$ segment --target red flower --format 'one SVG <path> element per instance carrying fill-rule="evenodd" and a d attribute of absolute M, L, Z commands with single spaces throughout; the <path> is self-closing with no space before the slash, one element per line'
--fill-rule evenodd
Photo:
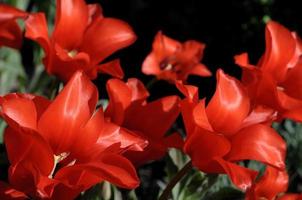
<path fill-rule="evenodd" d="M 265 124 L 270 122 L 274 116 L 272 110 L 262 107 L 253 108 L 250 103 L 250 100 L 246 91 L 242 84 L 237 80 L 224 74 L 220 69 L 217 74 L 217 81 L 216 92 L 205 108 L 205 100 L 198 101 L 197 88 L 191 86 L 187 87 L 180 84 L 176 85 L 187 97 L 181 104 L 181 109 L 187 133 L 187 137 L 184 147 L 184 151 L 191 157 L 193 165 L 202 171 L 209 173 L 226 173 L 231 179 L 236 186 L 244 190 L 250 187 L 257 175 L 256 171 L 241 166 L 235 163 L 244 160 L 256 160 L 279 169 L 285 169 L 284 161 L 285 157 L 286 145 L 282 138 L 271 128 Z"/>
<path fill-rule="evenodd" d="M 97 183 L 106 180 L 121 187 L 130 188 L 134 188 L 138 186 L 139 182 L 135 169 L 129 161 L 120 155 L 127 149 L 137 150 L 141 150 L 145 143 L 142 139 L 124 131 L 120 131 L 120 128 L 104 121 L 103 111 L 100 109 L 94 112 L 98 97 L 97 89 L 83 73 L 77 72 L 71 79 L 66 86 L 56 98 L 52 102 L 42 97 L 25 94 L 10 94 L 2 97 L 0 102 L 1 108 L 1 115 L 8 124 L 8 128 L 5 130 L 4 139 L 7 150 L 10 163 L 9 174 L 9 182 L 12 188 L 23 192 L 33 198 L 72 199 L 76 197 L 80 192 L 85 190 Z"/>
<path fill-rule="evenodd" d="M 203 56 L 203 51 L 206 46 L 202 43 L 192 40 L 187 41 L 182 44 L 181 43 L 166 36 L 161 33 L 163 32 L 158 32 L 154 39 L 152 52 L 147 56 L 143 64 L 142 68 L 142 72 L 148 75 L 156 75 L 157 78 L 167 80 L 173 82 L 176 80 L 180 80 L 185 81 L 190 74 L 194 75 L 203 76 L 211 76 L 211 72 L 207 69 L 205 65 L 199 63 Z"/>
<path fill-rule="evenodd" d="M 7 46 L 13 48 L 20 48 L 22 44 L 22 32 L 19 26 L 16 21 L 19 18 L 23 18 L 23 19 L 27 17 L 27 13 L 22 11 L 18 9 L 4 4 L 0 4 L 0 47 L 3 46 Z"/>
<path fill-rule="evenodd" d="M 302 42 L 295 33 L 292 33 L 284 27 L 276 22 L 270 21 L 266 27 L 266 49 L 264 54 L 256 66 L 249 64 L 247 53 L 242 54 L 235 57 L 236 63 L 242 67 L 243 73 L 242 82 L 247 86 L 250 96 L 255 104 L 262 104 L 271 107 L 277 111 L 280 119 L 285 118 L 290 118 L 294 120 L 302 122 L 302 91 L 296 88 L 302 88 Z"/>
<path fill-rule="evenodd" d="M 139 80 L 132 78 L 125 83 L 117 79 L 112 79 L 107 82 L 107 89 L 110 100 L 108 107 L 105 112 L 105 116 L 109 118 L 110 121 L 117 124 L 127 130 L 130 130 L 147 139 L 149 143 L 147 147 L 142 152 L 127 151 L 125 156 L 133 162 L 137 166 L 144 164 L 149 161 L 161 159 L 166 154 L 167 148 L 172 147 L 181 148 L 183 142 L 181 136 L 176 133 L 166 136 L 167 132 L 176 119 L 179 114 L 179 109 L 178 104 L 179 100 L 177 96 L 170 96 L 148 103 L 146 100 L 149 95 L 143 84 Z"/>
<path fill-rule="evenodd" d="M 65 81 L 69 79 L 76 70 L 83 70 L 90 79 L 96 79 L 98 71 L 108 73 L 117 77 L 122 77 L 123 73 L 120 67 L 118 60 L 104 64 L 99 65 L 103 60 L 118 50 L 128 46 L 134 42 L 136 37 L 131 28 L 127 23 L 116 19 L 103 17 L 101 7 L 98 4 L 86 5 L 84 0 L 57 0 L 57 5 L 55 25 L 54 30 L 49 38 L 48 33 L 47 22 L 43 13 L 32 14 L 26 21 L 26 37 L 36 41 L 42 46 L 46 55 L 43 61 L 48 73 L 55 75 Z"/>
<path fill-rule="evenodd" d="M 288 185 L 288 176 L 286 171 L 278 170 L 272 167 L 267 167 L 265 171 L 265 174 L 261 177 L 259 181 L 256 182 L 247 192 L 246 196 L 246 200 L 255 200 L 262 199 L 273 200 L 275 199 L 283 193 L 287 191 Z"/>

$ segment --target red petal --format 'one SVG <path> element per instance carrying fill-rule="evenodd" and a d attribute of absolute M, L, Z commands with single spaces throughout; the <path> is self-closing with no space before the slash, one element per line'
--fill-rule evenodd
<path fill-rule="evenodd" d="M 0 6 L 0 24 L 1 24 L 9 20 L 13 20 L 17 18 L 25 18 L 28 14 L 25 12 L 21 10 L 11 6 L 1 3 Z"/>
<path fill-rule="evenodd" d="M 129 79 L 128 79 L 127 83 L 126 83 L 131 90 L 132 92 L 132 101 L 142 100 L 142 101 L 146 100 L 149 95 L 149 93 L 147 89 L 145 87 L 143 83 L 139 80 L 135 78 L 131 78 Z"/>
<path fill-rule="evenodd" d="M 81 156 L 81 155 L 86 153 L 91 147 L 93 145 L 97 142 L 98 139 L 100 134 L 104 129 L 105 124 L 104 119 L 104 114 L 102 108 L 99 108 L 84 126 L 80 128 L 78 137 L 74 143 L 72 149 L 73 149 L 72 153 L 77 157 Z"/>
<path fill-rule="evenodd" d="M 19 26 L 14 20 L 10 20 L 5 23 L 1 23 L 0 26 L 0 47 L 3 46 L 7 46 L 13 48 L 20 48 L 22 44 L 22 38 L 23 40 L 22 32 Z"/>
<path fill-rule="evenodd" d="M 177 89 L 187 98 L 191 101 L 196 103 L 197 101 L 198 103 L 198 87 L 190 85 L 184 85 L 181 81 L 177 81 L 176 84 Z"/>
<path fill-rule="evenodd" d="M 239 188 L 244 191 L 251 187 L 252 184 L 256 178 L 258 174 L 259 173 L 255 171 L 247 168 L 242 167 L 236 164 L 226 161 L 222 159 L 216 159 L 219 164 L 223 167 L 225 171 L 228 175 L 234 184 Z"/>
<path fill-rule="evenodd" d="M 278 91 L 278 99 L 280 103 L 282 106 L 282 108 L 279 114 L 280 114 L 281 119 L 285 118 L 289 118 L 296 121 L 301 122 L 302 122 L 302 100 L 297 99 L 289 96 L 285 93 L 282 91 Z"/>
<path fill-rule="evenodd" d="M 0 47 L 3 46 L 8 46 L 14 48 L 20 48 L 22 43 L 22 30 L 21 32 L 19 25 L 14 21 L 18 18 L 24 18 L 28 15 L 26 12 L 5 4 L 0 4 Z"/>
<path fill-rule="evenodd" d="M 152 45 L 154 53 L 155 53 L 157 58 L 161 58 L 164 56 L 170 55 L 176 52 L 176 50 L 180 49 L 182 45 L 177 41 L 165 35 L 160 31 L 156 34 L 154 41 Z M 160 59 L 159 59 L 160 61 L 162 60 Z"/>
<path fill-rule="evenodd" d="M 174 133 L 166 137 L 159 139 L 148 138 L 148 142 L 149 142 L 148 146 L 141 151 L 127 151 L 124 155 L 137 167 L 138 167 L 151 161 L 158 160 L 159 160 L 164 157 L 169 148 L 175 148 L 182 149 L 183 145 L 183 140 L 181 136 L 177 133 Z"/>
<path fill-rule="evenodd" d="M 222 70 L 217 71 L 217 83 L 216 90 L 214 95 L 210 101 L 206 109 L 207 116 L 209 121 L 212 125 L 213 129 L 221 133 L 228 134 L 232 134 L 236 132 L 240 127 L 243 121 L 246 117 L 249 112 L 250 106 L 250 101 L 244 87 L 243 87 L 239 81 L 231 77 L 224 74 Z"/>
<path fill-rule="evenodd" d="M 9 127 L 5 130 L 4 139 L 8 155 L 11 165 L 9 169 L 9 182 L 17 189 L 26 193 L 33 197 L 35 197 L 39 188 L 36 187 L 38 183 L 40 176 L 48 177 L 51 173 L 53 169 L 54 165 L 54 158 L 53 153 L 50 147 L 42 137 L 38 133 L 31 131 L 27 129 L 26 132 L 18 132 Z"/>
<path fill-rule="evenodd" d="M 95 4 L 88 4 L 87 7 L 88 5 L 89 15 L 89 24 L 91 24 L 95 19 L 99 18 L 103 18 L 103 11 L 101 6 L 99 6 L 101 5 L 97 3 Z"/>
<path fill-rule="evenodd" d="M 164 142 L 166 147 L 173 148 L 171 147 L 175 148 L 182 149 L 182 148 L 184 144 L 183 138 L 181 136 L 178 132 L 175 132 L 170 135 L 164 138 Z"/>
<path fill-rule="evenodd" d="M 191 60 L 197 62 L 199 62 L 201 59 L 203 55 L 203 52 L 206 46 L 206 45 L 197 41 L 193 40 L 188 40 L 182 44 L 182 51 L 181 53 L 183 58 L 186 58 L 186 60 Z"/>
<path fill-rule="evenodd" d="M 270 21 L 266 27 L 266 50 L 261 61 L 260 66 L 262 70 L 269 74 L 273 75 L 276 80 L 281 81 L 283 80 L 286 72 L 288 70 L 287 65 L 290 61 L 294 55 L 296 47 L 296 42 L 290 31 L 281 25 L 274 21 Z"/>
<path fill-rule="evenodd" d="M 32 129 L 36 130 L 37 126 L 37 113 L 36 108 L 34 102 L 30 99 L 26 98 L 21 95 L 15 94 L 10 94 L 3 97 L 1 102 L 0 104 L 1 112 L 8 124 L 16 130 L 19 130 L 19 127 L 23 127 Z"/>
<path fill-rule="evenodd" d="M 118 78 L 122 79 L 124 77 L 124 73 L 122 69 L 120 64 L 120 60 L 118 59 L 111 61 L 104 64 L 99 65 L 98 67 L 98 71 L 102 73 L 108 74 L 116 78 Z"/>
<path fill-rule="evenodd" d="M 151 52 L 146 58 L 143 63 L 142 66 L 142 73 L 146 74 L 147 75 L 157 75 L 161 73 L 161 70 L 159 66 L 159 62 L 160 62 L 159 58 L 157 58 L 155 53 L 153 52 Z"/>
<path fill-rule="evenodd" d="M 129 87 L 123 82 L 121 80 L 115 79 L 111 79 L 107 82 L 106 87 L 109 97 L 109 104 L 105 112 L 106 117 L 110 117 L 111 121 L 119 125 L 123 124 L 125 109 L 130 105 L 132 97 L 131 96 L 131 91 Z"/>
<path fill-rule="evenodd" d="M 259 124 L 250 126 L 242 130 L 235 135 L 231 139 L 232 148 L 228 156 L 228 160 L 238 161 L 243 160 L 256 160 L 282 169 L 286 168 L 285 167 L 286 143 L 285 142 L 280 135 L 276 133 L 273 129 L 264 125 Z M 241 148 L 243 147 L 249 147 L 247 148 Z"/>
<path fill-rule="evenodd" d="M 209 71 L 205 65 L 200 63 L 196 65 L 191 69 L 190 74 L 201 76 L 210 76 L 212 75 L 211 71 Z"/>
<path fill-rule="evenodd" d="M 82 41 L 84 33 L 88 24 L 89 16 L 88 8 L 84 0 L 57 0 L 56 17 L 54 31 L 52 36 L 54 41 L 60 45 L 63 48 L 70 51 L 77 48 Z"/>
<path fill-rule="evenodd" d="M 256 66 L 250 64 L 249 62 L 248 53 L 244 52 L 246 53 L 239 54 L 234 56 L 235 63 L 241 67 L 244 68 L 251 70 L 254 70 Z"/>
<path fill-rule="evenodd" d="M 288 176 L 286 172 L 287 171 L 281 171 L 274 168 L 268 166 L 265 171 L 265 173 L 257 183 L 252 187 L 250 191 L 248 191 L 246 200 L 261 199 L 261 198 L 270 199 L 274 199 L 280 194 L 287 191 L 288 185 Z"/>
<path fill-rule="evenodd" d="M 193 165 L 197 167 L 203 171 L 215 173 L 214 169 L 209 168 L 209 164 L 216 158 L 218 157 L 222 157 L 227 154 L 230 150 L 231 147 L 229 141 L 222 136 L 206 130 L 200 128 L 196 128 L 194 133 L 189 136 L 185 141 L 184 150 L 191 158 Z M 207 152 L 205 153 L 200 153 L 202 152 Z"/>
<path fill-rule="evenodd" d="M 180 102 L 180 108 L 181 110 L 182 116 L 186 130 L 186 132 L 189 136 L 189 134 L 193 133 L 194 129 L 196 125 L 194 122 L 194 120 L 193 111 L 198 102 L 198 88 L 194 86 L 188 85 L 183 85 L 182 82 L 178 81 L 177 83 L 176 81 L 176 86 L 180 92 L 182 92 L 186 97 L 186 99 L 185 99 Z"/>
<path fill-rule="evenodd" d="M 77 72 L 71 79 L 60 93 L 53 102 L 42 115 L 38 123 L 38 128 L 40 133 L 48 140 L 54 151 L 56 155 L 58 155 L 63 152 L 69 152 L 69 148 L 73 143 L 78 136 L 80 127 L 84 126 L 90 118 L 94 111 L 96 104 L 98 96 L 97 89 L 90 81 L 82 72 Z"/>
<path fill-rule="evenodd" d="M 110 153 L 99 155 L 98 159 L 85 164 L 80 164 L 63 168 L 56 173 L 55 179 L 66 182 L 71 185 L 81 185 L 84 190 L 101 181 L 106 180 L 113 184 L 117 185 L 117 186 L 130 189 L 135 188 L 139 185 L 139 180 L 136 173 L 135 169 L 129 160 L 119 155 Z"/>
<path fill-rule="evenodd" d="M 194 107 L 193 114 L 193 118 L 195 123 L 202 128 L 211 131 L 213 131 L 213 129 L 211 125 L 208 120 L 205 107 L 205 99 L 203 99 Z M 189 121 L 188 121 L 187 123 L 194 123 Z"/>
<path fill-rule="evenodd" d="M 276 117 L 276 113 L 277 114 L 275 110 L 261 105 L 257 105 L 250 113 L 247 118 L 245 118 L 242 124 L 241 128 L 260 123 L 266 123 L 271 124 Z"/>
<path fill-rule="evenodd" d="M 288 72 L 285 80 L 282 84 L 281 86 L 283 86 L 285 92 L 293 98 L 302 99 L 302 91 L 296 89 L 302 87 L 302 56 L 300 60 L 295 67 L 291 68 Z"/>
<path fill-rule="evenodd" d="M 131 130 L 136 130 L 142 133 L 144 136 L 152 138 L 159 138 L 163 137 L 172 125 L 178 116 L 180 111 L 178 106 L 179 98 L 176 96 L 168 96 L 152 102 L 145 105 L 133 105 L 132 107 L 128 108 L 127 113 L 124 120 L 123 126 Z"/>
<path fill-rule="evenodd" d="M 115 144 L 120 143 L 119 147 L 122 151 L 129 150 L 138 151 L 142 151 L 144 147 L 149 143 L 143 138 L 124 128 L 122 128 L 112 123 L 105 123 L 103 129 L 99 134 L 99 136 L 97 142 L 98 147 L 100 147 L 104 150 Z"/>
<path fill-rule="evenodd" d="M 102 61 L 109 56 L 118 50 L 128 46 L 133 43 L 137 39 L 133 31 L 130 26 L 126 23 L 122 21 L 116 19 L 106 18 L 97 18 L 89 27 L 85 33 L 80 50 L 89 54 L 90 58 L 93 59 L 92 61 L 95 65 Z"/>
<path fill-rule="evenodd" d="M 30 131 L 24 132 L 18 132 L 14 130 L 10 126 L 5 130 L 4 139 L 7 150 L 10 163 L 14 166 L 21 162 L 26 162 L 36 167 L 36 170 L 47 176 L 49 175 L 52 170 L 54 164 L 54 160 L 53 154 L 47 143 L 44 140 L 38 133 Z"/>

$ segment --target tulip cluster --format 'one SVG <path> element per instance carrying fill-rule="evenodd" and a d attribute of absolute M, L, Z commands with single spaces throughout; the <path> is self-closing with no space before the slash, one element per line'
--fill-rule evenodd
<path fill-rule="evenodd" d="M 108 57 L 117 51 L 134 43 L 136 36 L 130 25 L 120 20 L 104 16 L 99 4 L 86 4 L 84 0 L 57 0 L 54 26 L 51 32 L 44 13 L 26 12 L 4 4 L 0 4 L 0 47 L 21 48 L 23 37 L 36 42 L 44 51 L 43 64 L 46 72 L 61 81 L 64 86 L 54 97 L 19 92 L 0 95 L 0 116 L 7 124 L 3 134 L 9 165 L 7 180 L 0 180 L 0 199 L 74 199 L 86 190 L 99 183 L 106 181 L 121 188 L 133 189 L 139 186 L 140 181 L 136 170 L 144 164 L 162 159 L 171 148 L 176 148 L 191 158 L 189 165 L 204 173 L 215 174 L 226 174 L 236 188 L 244 192 L 246 200 L 268 199 L 289 200 L 302 199 L 302 194 L 286 194 L 289 182 L 285 160 L 287 147 L 286 142 L 272 127 L 272 123 L 288 118 L 302 123 L 302 42 L 298 35 L 273 20 L 267 23 L 265 32 L 266 50 L 256 65 L 249 64 L 247 52 L 235 56 L 235 62 L 242 68 L 242 79 L 238 80 L 219 69 L 216 74 L 217 83 L 214 95 L 209 99 L 199 98 L 198 87 L 187 84 L 188 75 L 195 75 L 203 77 L 212 76 L 211 72 L 201 61 L 206 44 L 191 39 L 183 43 L 164 35 L 160 30 L 155 36 L 151 52 L 142 63 L 142 72 L 147 75 L 154 75 L 156 79 L 166 80 L 177 88 L 183 95 L 166 96 L 153 101 L 148 101 L 149 93 L 143 82 L 135 78 L 123 81 L 124 73 L 118 58 L 107 62 Z M 114 77 L 106 82 L 108 105 L 103 107 L 99 105 L 98 89 L 91 80 L 97 79 L 98 73 L 105 73 Z M 182 115 L 185 135 L 170 130 L 179 115 Z M 264 172 L 246 167 L 243 162 L 252 160 L 262 163 L 265 167 Z M 24 34 L 16 20 L 25 22 Z"/>

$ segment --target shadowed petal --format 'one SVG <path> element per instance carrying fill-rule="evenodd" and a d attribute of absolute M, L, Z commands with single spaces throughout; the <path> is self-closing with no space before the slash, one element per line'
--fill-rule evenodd
<path fill-rule="evenodd" d="M 134 105 L 127 110 L 127 114 L 124 121 L 123 126 L 124 126 L 131 130 L 137 130 L 145 135 L 145 136 L 153 138 L 159 138 L 163 137 L 174 122 L 179 114 L 180 111 L 178 106 L 179 98 L 176 96 L 168 96 L 152 102 L 145 105 L 140 105 L 136 106 Z"/>
<path fill-rule="evenodd" d="M 24 193 L 17 190 L 13 188 L 7 184 L 1 181 L 0 182 L 0 198 L 3 200 L 10 200 L 12 199 L 17 200 L 21 200 L 28 199 L 28 198 Z"/>
<path fill-rule="evenodd" d="M 132 189 L 132 188 L 136 188 L 139 184 L 139 180 L 137 176 L 136 171 L 130 161 L 120 155 L 108 153 L 105 153 L 100 155 L 97 159 L 85 164 L 80 164 L 63 168 L 56 173 L 55 179 L 56 179 L 69 184 L 70 185 L 81 185 L 83 189 L 87 189 L 93 185 L 103 180 L 105 180 L 120 187 Z"/>

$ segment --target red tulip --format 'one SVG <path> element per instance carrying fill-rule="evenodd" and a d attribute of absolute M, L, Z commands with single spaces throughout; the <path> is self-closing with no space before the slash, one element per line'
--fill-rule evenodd
<path fill-rule="evenodd" d="M 25 19 L 27 17 L 27 13 L 23 11 L 13 7 L 4 4 L 0 4 L 0 47 L 3 46 L 7 46 L 13 48 L 20 48 L 22 44 L 22 32 L 19 26 L 16 21 L 16 20 L 21 18 Z"/>
<path fill-rule="evenodd" d="M 183 43 L 181 43 L 166 36 L 161 33 L 163 32 L 158 32 L 154 39 L 152 51 L 146 58 L 143 64 L 142 68 L 142 72 L 148 75 L 155 75 L 159 79 L 163 79 L 172 82 L 179 80 L 185 81 L 189 75 L 207 76 L 211 76 L 211 72 L 207 68 L 206 66 L 200 63 L 201 58 L 202 59 L 205 46 L 204 44 L 193 40 L 189 40 Z"/>
<path fill-rule="evenodd" d="M 105 122 L 102 109 L 95 111 L 98 95 L 97 89 L 82 72 L 77 72 L 60 93 L 52 102 L 42 97 L 25 94 L 9 94 L 0 98 L 1 114 L 9 127 L 5 130 L 4 139 L 10 163 L 9 174 L 9 182 L 12 188 L 23 192 L 33 198 L 74 199 L 80 192 L 85 190 L 97 183 L 106 180 L 121 187 L 134 188 L 138 186 L 139 182 L 135 169 L 131 163 L 121 155 L 126 149 L 141 150 L 145 145 L 145 141 L 129 132 L 121 131 L 118 126 Z"/>
<path fill-rule="evenodd" d="M 187 133 L 187 136 L 184 147 L 184 151 L 191 157 L 193 165 L 202 171 L 209 173 L 226 173 L 235 185 L 243 190 L 249 189 L 256 177 L 258 172 L 244 167 L 237 164 L 238 161 L 249 160 L 255 160 L 261 162 L 279 169 L 285 169 L 284 161 L 285 157 L 286 145 L 282 138 L 271 128 L 267 125 L 274 119 L 274 112 L 270 109 L 263 107 L 253 108 L 245 88 L 239 81 L 223 73 L 220 69 L 217 74 L 217 81 L 216 92 L 206 107 L 205 100 L 198 100 L 197 89 L 192 86 L 185 86 L 178 83 L 177 86 L 187 98 L 181 102 L 181 109 Z"/>
<path fill-rule="evenodd" d="M 40 44 L 46 54 L 43 62 L 48 73 L 55 75 L 65 81 L 69 79 L 76 70 L 83 70 L 90 79 L 95 79 L 98 72 L 104 72 L 120 78 L 123 77 L 123 73 L 117 60 L 109 63 L 99 64 L 106 58 L 118 50 L 128 46 L 137 39 L 131 28 L 127 23 L 116 19 L 103 17 L 101 6 L 96 4 L 86 5 L 84 0 L 57 0 L 56 18 L 54 30 L 49 38 L 48 33 L 47 22 L 43 13 L 31 14 L 26 21 L 26 36 Z"/>
<path fill-rule="evenodd" d="M 147 147 L 142 151 L 138 152 L 128 151 L 124 155 L 133 162 L 137 166 L 144 164 L 149 161 L 161 159 L 166 154 L 167 148 L 172 147 L 181 148 L 183 142 L 181 136 L 176 133 L 166 136 L 167 132 L 176 119 L 179 114 L 179 109 L 178 104 L 179 100 L 177 96 L 169 96 L 149 103 L 146 99 L 149 95 L 143 84 L 139 80 L 132 78 L 125 83 L 117 79 L 110 79 L 107 84 L 107 89 L 110 101 L 108 107 L 105 112 L 105 116 L 109 118 L 111 122 L 115 123 L 127 130 L 130 130 L 147 139 L 149 143 Z"/>
<path fill-rule="evenodd" d="M 256 66 L 249 64 L 248 57 L 246 53 L 239 55 L 235 57 L 236 63 L 242 67 L 243 71 L 243 75 L 242 80 L 248 89 L 249 94 L 255 104 L 259 104 L 268 106 L 278 111 L 279 119 L 286 118 L 290 118 L 294 120 L 302 122 L 302 91 L 296 88 L 302 88 L 302 42 L 295 33 L 292 33 L 284 27 L 276 22 L 270 21 L 266 27 L 266 47 L 265 52 Z"/>
<path fill-rule="evenodd" d="M 248 191 L 246 195 L 246 200 L 255 200 L 262 199 L 273 200 L 277 198 L 277 196 L 278 196 L 287 191 L 288 185 L 288 176 L 286 171 L 278 170 L 272 167 L 267 167 L 264 174 L 260 179 L 260 180 L 255 183 Z"/>

